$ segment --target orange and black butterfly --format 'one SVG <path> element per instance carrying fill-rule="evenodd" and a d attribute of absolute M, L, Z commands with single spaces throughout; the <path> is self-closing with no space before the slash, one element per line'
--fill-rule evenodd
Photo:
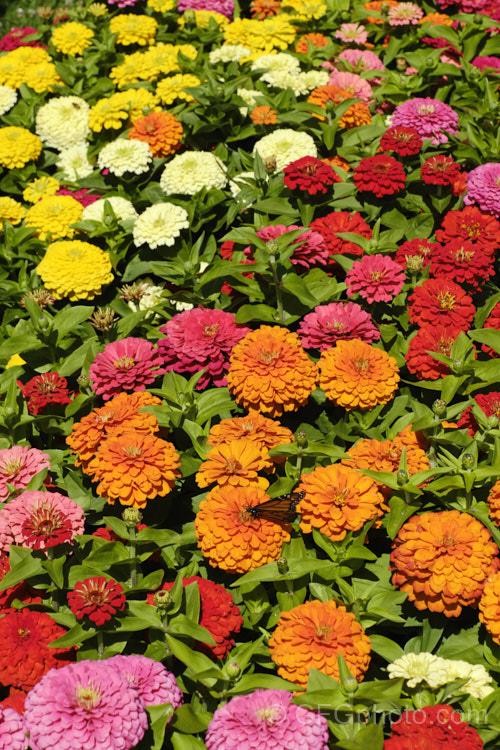
<path fill-rule="evenodd" d="M 297 515 L 296 507 L 305 496 L 305 492 L 292 492 L 291 494 L 279 496 L 247 509 L 250 514 L 255 518 L 261 518 L 273 521 L 291 523 L 296 519 Z"/>

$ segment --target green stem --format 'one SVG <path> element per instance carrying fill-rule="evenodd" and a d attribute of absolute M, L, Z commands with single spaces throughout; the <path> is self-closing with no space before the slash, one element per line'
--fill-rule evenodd
<path fill-rule="evenodd" d="M 131 571 L 130 578 L 130 584 L 131 588 L 135 588 L 137 585 L 137 563 L 136 556 L 137 552 L 136 545 L 136 528 L 134 527 L 129 529 L 130 538 L 129 551 L 129 557 L 132 561 Z"/>
<path fill-rule="evenodd" d="M 281 285 L 278 276 L 275 263 L 273 259 L 270 259 L 269 263 L 273 278 L 273 282 L 275 287 L 276 293 L 277 308 L 279 320 L 282 322 L 284 321 L 283 306 L 282 294 Z"/>
<path fill-rule="evenodd" d="M 103 659 L 105 653 L 105 649 L 103 632 L 99 629 L 97 632 L 97 644 L 98 658 L 99 660 Z"/>

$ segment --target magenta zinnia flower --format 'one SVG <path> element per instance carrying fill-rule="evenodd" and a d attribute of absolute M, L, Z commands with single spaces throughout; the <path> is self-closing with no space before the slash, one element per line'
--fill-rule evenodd
<path fill-rule="evenodd" d="M 97 394 L 101 395 L 105 401 L 124 391 L 144 391 L 147 385 L 153 383 L 157 376 L 163 374 L 165 370 L 161 367 L 163 359 L 160 353 L 145 339 L 130 337 L 109 344 L 105 347 L 104 351 L 98 354 L 90 368 L 90 379 Z"/>
<path fill-rule="evenodd" d="M 346 276 L 347 295 L 352 296 L 357 293 L 369 302 L 389 302 L 401 292 L 406 276 L 399 264 L 387 256 L 377 254 L 375 255 L 366 255 L 359 261 L 354 262 L 353 266 Z"/>
<path fill-rule="evenodd" d="M 33 750 L 102 750 L 129 750 L 137 745 L 144 735 L 147 725 L 147 717 L 137 692 L 124 676 L 106 662 L 84 660 L 47 673 L 28 694 L 25 704 L 25 722 L 30 735 L 30 744 Z"/>
<path fill-rule="evenodd" d="M 457 113 L 451 107 L 436 99 L 426 97 L 411 99 L 397 106 L 394 111 L 391 121 L 391 127 L 402 126 L 415 128 L 421 137 L 431 139 L 432 144 L 447 143 L 449 134 L 458 134 L 459 120 Z"/>
<path fill-rule="evenodd" d="M 199 10 L 207 10 L 219 13 L 232 20 L 232 18 L 234 11 L 234 0 L 178 0 L 177 7 L 177 11 L 182 12 L 188 9 Z"/>
<path fill-rule="evenodd" d="M 117 655 L 107 660 L 105 663 L 117 670 L 135 688 L 144 706 L 171 704 L 174 710 L 183 704 L 183 694 L 176 681 L 174 674 L 170 672 L 158 661 L 141 655 Z"/>
<path fill-rule="evenodd" d="M 322 236 L 319 232 L 296 225 L 291 225 L 287 227 L 283 225 L 270 225 L 256 232 L 256 236 L 260 239 L 267 241 L 277 238 L 288 232 L 296 230 L 303 229 L 303 233 L 291 243 L 296 246 L 290 258 L 290 262 L 295 265 L 299 265 L 309 267 L 316 265 L 326 265 L 329 258 L 329 250 Z"/>
<path fill-rule="evenodd" d="M 496 72 L 500 72 L 500 57 L 490 56 L 479 56 L 474 58 L 470 63 L 481 70 L 492 70 Z"/>
<path fill-rule="evenodd" d="M 45 549 L 71 540 L 77 535 L 84 534 L 84 510 L 72 500 L 57 492 L 25 491 L 11 501 L 0 510 L 0 549 L 8 552 L 10 544 L 27 547 L 34 549 Z"/>
<path fill-rule="evenodd" d="M 463 200 L 468 205 L 476 203 L 480 209 L 500 218 L 500 163 L 493 163 L 489 162 L 475 168 L 468 173 L 467 180 L 467 194 Z"/>
<path fill-rule="evenodd" d="M 236 324 L 234 314 L 222 310 L 199 307 L 179 313 L 158 330 L 168 336 L 158 342 L 158 348 L 167 371 L 195 373 L 207 368 L 197 384 L 197 389 L 203 389 L 210 385 L 223 386 L 227 383 L 226 376 L 229 366 L 229 360 L 231 352 L 236 343 L 251 331 L 248 327 Z"/>
<path fill-rule="evenodd" d="M 361 45 L 365 43 L 368 38 L 368 33 L 365 28 L 365 27 L 357 23 L 343 23 L 333 36 L 348 44 L 353 43 Z"/>
<path fill-rule="evenodd" d="M 226 704 L 216 710 L 207 731 L 205 740 L 208 750 L 270 750 L 270 748 L 287 748 L 287 750 L 328 750 L 328 723 L 323 716 L 300 706 L 291 704 L 292 694 L 284 690 L 270 690 L 258 689 L 254 693 L 234 697 Z"/>
<path fill-rule="evenodd" d="M 6 501 L 10 494 L 7 484 L 14 486 L 17 489 L 25 489 L 33 477 L 34 477 L 44 469 L 50 467 L 50 457 L 45 453 L 35 448 L 30 448 L 26 446 L 13 446 L 12 448 L 6 449 L 0 449 L 0 502 Z"/>
<path fill-rule="evenodd" d="M 370 343 L 380 338 L 380 333 L 373 323 L 370 315 L 354 302 L 334 302 L 326 305 L 317 306 L 313 312 L 306 315 L 300 324 L 298 332 L 302 346 L 306 348 L 313 348 L 324 351 L 334 346 L 338 340 L 358 339 Z"/>
<path fill-rule="evenodd" d="M 346 49 L 339 54 L 338 59 L 346 61 L 359 72 L 364 72 L 374 70 L 385 70 L 385 66 L 379 57 L 374 53 L 368 50 L 362 50 Z"/>
<path fill-rule="evenodd" d="M 28 740 L 26 736 L 26 731 L 23 716 L 13 709 L 8 707 L 4 707 L 0 706 L 0 750 L 27 750 L 28 746 Z"/>

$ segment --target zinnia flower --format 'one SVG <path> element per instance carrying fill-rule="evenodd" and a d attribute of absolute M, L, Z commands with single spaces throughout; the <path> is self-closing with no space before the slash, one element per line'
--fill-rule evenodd
<path fill-rule="evenodd" d="M 494 257 L 481 249 L 479 245 L 469 240 L 453 240 L 442 246 L 438 246 L 431 258 L 430 269 L 431 276 L 438 278 L 453 278 L 457 284 L 465 284 L 472 288 L 473 292 L 481 290 L 488 279 L 494 272 Z"/>
<path fill-rule="evenodd" d="M 407 711 L 391 726 L 392 736 L 384 742 L 384 750 L 424 750 L 428 748 L 435 750 L 481 750 L 484 746 L 479 734 L 467 723 L 461 720 L 460 714 L 454 711 L 452 707 L 444 704 L 438 704 L 413 711 Z"/>
<path fill-rule="evenodd" d="M 391 121 L 391 127 L 402 126 L 415 128 L 422 139 L 430 139 L 434 145 L 448 142 L 448 134 L 458 135 L 459 121 L 457 113 L 448 105 L 439 100 L 428 97 L 422 98 L 416 97 L 396 106 Z"/>
<path fill-rule="evenodd" d="M 467 206 L 461 210 L 448 211 L 442 219 L 441 227 L 436 230 L 436 239 L 443 244 L 456 240 L 466 240 L 474 242 L 483 250 L 492 255 L 500 244 L 500 222 L 489 214 L 483 212 L 475 206 Z"/>
<path fill-rule="evenodd" d="M 266 105 L 262 105 L 254 108 L 250 113 L 250 118 L 254 124 L 258 125 L 262 125 L 277 124 L 277 112 L 273 109 Z"/>
<path fill-rule="evenodd" d="M 265 448 L 270 449 L 276 446 L 294 442 L 293 433 L 278 422 L 265 417 L 254 409 L 250 409 L 247 416 L 224 419 L 218 424 L 211 427 L 207 441 L 207 445 L 218 445 L 243 438 L 254 442 L 259 449 Z"/>
<path fill-rule="evenodd" d="M 149 144 L 137 139 L 119 139 L 106 144 L 99 153 L 98 160 L 98 165 L 101 170 L 107 169 L 113 175 L 117 177 L 121 177 L 128 172 L 134 175 L 139 175 L 148 171 L 153 157 Z"/>
<path fill-rule="evenodd" d="M 389 302 L 400 293 L 406 279 L 405 274 L 397 263 L 389 257 L 381 254 L 363 256 L 362 261 L 356 261 L 346 275 L 347 295 L 350 297 L 357 293 L 370 303 L 377 302 Z"/>
<path fill-rule="evenodd" d="M 362 309 L 359 305 L 353 302 L 334 302 L 316 307 L 312 313 L 307 314 L 300 323 L 298 332 L 303 347 L 317 349 L 324 351 L 334 346 L 338 340 L 358 339 L 370 343 L 380 338 L 380 333 L 373 323 L 370 314 Z"/>
<path fill-rule="evenodd" d="M 195 480 L 199 487 L 205 487 L 215 482 L 220 486 L 241 486 L 256 485 L 263 489 L 268 487 L 269 483 L 266 478 L 257 476 L 259 471 L 270 471 L 274 470 L 274 465 L 268 454 L 267 448 L 258 445 L 253 441 L 243 438 L 224 443 L 220 443 L 210 450 L 196 475 Z"/>
<path fill-rule="evenodd" d="M 70 95 L 52 98 L 45 104 L 39 108 L 36 114 L 36 131 L 45 146 L 61 151 L 85 143 L 90 133 L 89 124 L 89 106 L 85 100 L 77 96 Z"/>
<path fill-rule="evenodd" d="M 429 688 L 434 689 L 439 687 L 447 682 L 446 664 L 446 660 L 427 652 L 421 652 L 419 653 L 408 653 L 388 665 L 387 670 L 390 679 L 401 678 L 405 679 L 408 687 L 412 689 L 424 681 Z"/>
<path fill-rule="evenodd" d="M 230 701 L 216 710 L 207 731 L 205 739 L 208 750 L 233 750 L 237 747 L 259 750 L 267 750 L 272 747 L 294 750 L 327 750 L 329 733 L 327 721 L 322 715 L 291 703 L 292 694 L 284 690 L 269 690 L 259 689 L 252 693 L 233 697 Z"/>
<path fill-rule="evenodd" d="M 134 121 L 133 126 L 127 137 L 131 139 L 139 140 L 148 143 L 150 149 L 153 157 L 165 157 L 175 152 L 178 148 L 182 140 L 183 130 L 182 126 L 178 119 L 173 115 L 167 112 L 152 112 L 147 115 L 139 118 Z"/>
<path fill-rule="evenodd" d="M 312 44 L 313 49 L 319 49 L 328 45 L 330 40 L 324 35 L 320 33 L 309 33 L 301 36 L 297 42 L 295 48 L 295 52 L 300 53 L 306 53 L 309 51 L 309 47 L 308 43 Z"/>
<path fill-rule="evenodd" d="M 295 225 L 286 226 L 281 225 L 270 225 L 256 232 L 257 237 L 267 242 L 277 238 L 288 232 L 300 229 L 304 230 L 302 234 L 290 243 L 294 246 L 294 250 L 289 259 L 293 265 L 300 265 L 306 267 L 310 267 L 314 265 L 326 265 L 328 260 L 329 252 L 321 234 L 318 232 Z"/>
<path fill-rule="evenodd" d="M 435 380 L 450 373 L 448 365 L 433 358 L 430 352 L 435 352 L 450 357 L 452 347 L 460 332 L 460 328 L 431 323 L 422 327 L 410 341 L 408 351 L 405 357 L 407 369 L 412 373 L 416 374 L 418 379 Z"/>
<path fill-rule="evenodd" d="M 395 152 L 400 156 L 410 156 L 418 154 L 422 146 L 422 140 L 418 132 L 414 127 L 397 126 L 391 127 L 385 132 L 380 141 L 380 148 L 384 151 L 391 151 Z"/>
<path fill-rule="evenodd" d="M 322 352 L 318 365 L 320 370 L 319 385 L 325 392 L 328 399 L 334 401 L 336 405 L 344 407 L 348 411 L 354 409 L 371 409 L 379 404 L 384 404 L 393 398 L 400 379 L 396 359 L 384 351 L 358 339 L 346 340 L 339 340 L 334 347 Z"/>
<path fill-rule="evenodd" d="M 373 480 L 350 468 L 337 464 L 326 466 L 318 466 L 310 473 L 302 476 L 298 490 L 305 493 L 296 510 L 301 515 L 300 528 L 308 534 L 316 527 L 333 541 L 344 539 L 348 531 L 359 531 L 368 520 L 381 517 L 388 508 L 384 503 L 384 499 Z"/>
<path fill-rule="evenodd" d="M 405 172 L 402 166 L 394 157 L 384 154 L 380 154 L 375 156 L 363 158 L 360 163 L 353 171 L 353 179 L 358 190 L 372 193 L 378 197 L 382 197 L 386 195 L 393 195 L 399 192 L 404 186 L 406 177 Z"/>
<path fill-rule="evenodd" d="M 130 750 L 140 742 L 148 725 L 147 716 L 138 692 L 125 676 L 106 661 L 92 661 L 84 660 L 45 675 L 28 695 L 25 704 L 25 722 L 30 735 L 31 744 L 39 750 L 97 750 Z"/>
<path fill-rule="evenodd" d="M 403 242 L 399 247 L 393 257 L 394 261 L 408 271 L 415 273 L 417 265 L 420 270 L 430 264 L 434 254 L 440 247 L 439 243 L 429 241 L 425 239 L 417 238 Z"/>
<path fill-rule="evenodd" d="M 0 510 L 0 548 L 8 552 L 10 544 L 27 547 L 35 550 L 48 548 L 71 541 L 77 535 L 84 534 L 84 513 L 82 508 L 73 500 L 57 492 L 46 492 L 38 491 L 25 491 L 13 499 Z"/>
<path fill-rule="evenodd" d="M 145 508 L 149 499 L 166 495 L 171 492 L 180 473 L 178 469 L 180 465 L 179 456 L 172 444 L 151 434 L 132 431 L 109 437 L 100 444 L 95 456 L 89 463 L 86 470 L 95 482 L 99 482 L 96 491 L 112 505 L 117 499 L 121 505 Z"/>
<path fill-rule="evenodd" d="M 26 729 L 22 715 L 12 708 L 4 705 L 0 709 L 0 750 L 27 750 L 28 746 L 28 739 L 26 735 Z"/>
<path fill-rule="evenodd" d="M 500 217 L 500 163 L 489 163 L 480 165 L 469 172 L 467 178 L 467 194 L 464 199 L 465 204 L 478 204 L 480 209 L 497 217 Z"/>
<path fill-rule="evenodd" d="M 51 41 L 57 51 L 66 54 L 74 56 L 81 55 L 85 49 L 92 44 L 91 40 L 94 36 L 92 29 L 78 22 L 67 22 L 69 23 L 60 24 L 53 30 L 52 34 Z"/>
<path fill-rule="evenodd" d="M 226 168 L 221 159 L 209 151 L 187 151 L 182 154 L 177 155 L 165 166 L 160 179 L 160 187 L 166 195 L 176 194 L 187 195 L 194 195 L 203 189 L 207 190 L 224 188 L 227 184 Z"/>
<path fill-rule="evenodd" d="M 181 234 L 181 230 L 189 227 L 188 213 L 183 207 L 167 202 L 161 202 L 147 207 L 136 220 L 133 230 L 134 244 L 138 247 L 143 244 L 147 244 L 152 249 L 163 246 L 171 247 Z"/>
<path fill-rule="evenodd" d="M 297 335 L 282 327 L 262 325 L 258 330 L 249 333 L 235 345 L 230 360 L 230 368 L 227 376 L 228 386 L 238 402 L 249 408 L 268 413 L 273 417 L 281 414 L 285 411 L 294 411 L 306 404 L 311 393 L 315 388 L 317 373 L 316 365 L 309 359 L 301 346 Z"/>
<path fill-rule="evenodd" d="M 309 134 L 286 128 L 274 130 L 271 134 L 265 136 L 256 142 L 253 151 L 258 153 L 264 163 L 273 164 L 275 171 L 281 171 L 291 163 L 306 156 L 317 157 L 317 149 L 313 139 Z"/>
<path fill-rule="evenodd" d="M 369 82 L 358 74 L 347 71 L 332 71 L 328 80 L 329 85 L 340 88 L 344 91 L 350 94 L 352 98 L 358 98 L 368 105 L 372 102 L 374 97 L 373 90 Z"/>
<path fill-rule="evenodd" d="M 45 411 L 46 407 L 53 404 L 66 405 L 72 402 L 73 394 L 69 392 L 67 380 L 55 372 L 51 372 L 34 376 L 25 384 L 18 382 L 23 396 L 27 403 L 28 412 L 33 415 L 37 415 Z"/>
<path fill-rule="evenodd" d="M 217 309 L 199 307 L 179 313 L 159 329 L 167 337 L 158 341 L 158 350 L 162 357 L 166 371 L 196 373 L 206 369 L 197 384 L 198 389 L 204 389 L 210 385 L 223 386 L 227 383 L 226 376 L 229 369 L 229 360 L 234 347 L 251 330 L 247 327 L 236 323 L 234 314 Z"/>
<path fill-rule="evenodd" d="M 425 280 L 422 285 L 415 288 L 413 293 L 408 300 L 408 314 L 411 322 L 422 327 L 428 325 L 439 325 L 457 328 L 464 331 L 468 330 L 476 311 L 471 298 L 459 285 L 450 280 L 441 278 Z"/>
<path fill-rule="evenodd" d="M 498 303 L 491 312 L 483 325 L 483 328 L 493 329 L 500 330 L 500 303 Z M 500 354 L 491 347 L 483 343 L 481 350 L 487 354 L 491 357 L 499 357 Z"/>
<path fill-rule="evenodd" d="M 71 225 L 80 221 L 82 217 L 83 208 L 79 202 L 72 197 L 67 195 L 61 196 L 55 195 L 45 197 L 29 208 L 25 218 L 26 225 L 36 229 L 36 236 L 43 240 L 50 236 L 51 240 L 73 237 L 75 230 Z"/>
<path fill-rule="evenodd" d="M 312 156 L 307 156 L 290 163 L 283 169 L 284 179 L 284 184 L 292 190 L 297 189 L 312 195 L 319 193 L 327 194 L 328 190 L 328 186 L 336 182 L 341 182 L 340 178 L 331 166 Z"/>
<path fill-rule="evenodd" d="M 413 2 L 398 2 L 397 5 L 390 7 L 388 11 L 388 22 L 390 26 L 413 25 L 417 25 L 424 14 L 421 8 Z"/>
<path fill-rule="evenodd" d="M 326 109 L 328 103 L 338 104 L 352 97 L 352 93 L 343 89 L 336 85 L 326 84 L 326 85 L 315 88 L 308 97 L 308 102 L 322 108 Z M 370 124 L 372 120 L 370 112 L 366 104 L 362 101 L 354 103 L 339 119 L 338 122 L 340 127 L 351 128 Z M 325 121 L 327 118 L 315 113 L 314 116 L 321 120 Z"/>
<path fill-rule="evenodd" d="M 232 595 L 222 585 L 198 576 L 191 576 L 182 579 L 183 588 L 193 583 L 197 585 L 200 597 L 200 608 L 199 625 L 208 631 L 215 641 L 215 646 L 199 642 L 196 645 L 197 650 L 219 659 L 223 659 L 230 651 L 235 644 L 234 635 L 239 632 L 243 624 L 243 619 L 239 609 L 234 603 Z M 173 581 L 162 584 L 161 590 L 170 590 L 174 585 Z M 148 594 L 147 602 L 154 605 L 154 594 Z"/>
<path fill-rule="evenodd" d="M 42 148 L 42 144 L 40 138 L 25 128 L 14 126 L 0 128 L 0 166 L 9 169 L 20 168 L 31 161 L 35 161 L 40 155 Z"/>
<path fill-rule="evenodd" d="M 478 394 L 474 396 L 474 400 L 483 412 L 486 417 L 495 416 L 500 418 L 500 391 L 483 394 Z M 467 427 L 469 436 L 473 437 L 480 427 L 472 411 L 472 407 L 467 407 L 457 421 L 457 428 Z"/>
<path fill-rule="evenodd" d="M 289 541 L 291 528 L 288 524 L 280 523 L 263 518 L 257 518 L 248 512 L 248 508 L 254 507 L 270 499 L 264 491 L 255 484 L 247 486 L 234 486 L 228 485 L 214 488 L 201 503 L 194 524 L 199 547 L 211 566 L 220 568 L 230 573 L 245 573 L 267 563 L 278 559 L 283 544 Z"/>
<path fill-rule="evenodd" d="M 125 608 L 126 600 L 123 588 L 120 584 L 103 576 L 92 577 L 76 583 L 72 591 L 68 593 L 67 598 L 69 607 L 79 620 L 87 618 L 98 627 L 110 620 L 118 612 Z"/>
<path fill-rule="evenodd" d="M 356 620 L 354 614 L 332 600 L 324 602 L 313 600 L 281 613 L 278 623 L 268 645 L 272 660 L 278 665 L 278 674 L 302 688 L 306 687 L 311 667 L 339 680 L 338 659 L 339 652 L 343 656 L 351 673 L 358 681 L 362 680 L 370 662 L 371 644 L 362 627 Z"/>
<path fill-rule="evenodd" d="M 31 611 L 25 609 L 20 612 L 6 614 L 0 618 L 0 682 L 6 686 L 10 685 L 25 690 L 30 690 L 51 669 L 54 673 L 74 659 L 74 648 L 48 647 L 54 641 L 68 632 L 58 625 L 54 621 L 47 613 Z"/>
<path fill-rule="evenodd" d="M 425 184 L 440 185 L 453 185 L 461 173 L 460 166 L 450 157 L 443 155 L 437 155 L 429 158 L 425 161 L 421 168 L 421 179 Z"/>
<path fill-rule="evenodd" d="M 402 526 L 394 541 L 391 556 L 391 568 L 394 573 L 392 580 L 393 584 L 408 593 L 408 598 L 420 610 L 428 609 L 433 612 L 441 612 L 448 617 L 456 617 L 460 615 L 464 606 L 476 607 L 489 577 L 496 573 L 500 566 L 497 546 L 493 541 L 490 533 L 478 520 L 467 514 L 452 510 L 439 512 L 429 512 L 414 516 Z"/>
<path fill-rule="evenodd" d="M 361 246 L 352 241 L 342 238 L 340 235 L 344 233 L 350 233 L 357 234 L 368 239 L 372 238 L 372 230 L 357 211 L 352 214 L 346 211 L 336 211 L 314 220 L 309 224 L 310 228 L 321 234 L 328 248 L 331 255 L 340 254 L 345 254 L 362 255 L 364 251 Z"/>
<path fill-rule="evenodd" d="M 16 445 L 8 449 L 0 449 L 0 501 L 3 502 L 7 500 L 11 492 L 6 485 L 8 484 L 14 487 L 18 490 L 25 489 L 33 477 L 40 473 L 44 468 L 50 468 L 50 459 L 49 455 L 35 448 Z"/>
<path fill-rule="evenodd" d="M 109 26 L 111 33 L 116 34 L 115 42 L 126 46 L 136 44 L 143 46 L 148 46 L 154 43 L 156 34 L 158 27 L 158 22 L 150 16 L 133 14 L 119 14 L 111 18 Z"/>
<path fill-rule="evenodd" d="M 183 703 L 183 694 L 176 681 L 174 674 L 170 672 L 158 661 L 138 654 L 126 655 L 119 654 L 107 660 L 106 664 L 113 668 L 130 683 L 135 689 L 143 706 L 149 706 L 171 704 L 172 712 Z"/>
<path fill-rule="evenodd" d="M 78 240 L 65 240 L 49 244 L 44 256 L 36 268 L 46 287 L 55 299 L 61 299 L 67 296 L 71 302 L 83 299 L 90 300 L 102 293 L 102 289 L 113 280 L 112 266 L 109 254 L 101 249 L 96 245 Z"/>
<path fill-rule="evenodd" d="M 129 337 L 106 345 L 104 351 L 98 354 L 90 368 L 89 373 L 95 392 L 107 400 L 123 391 L 144 391 L 165 369 L 161 368 L 162 358 L 160 354 L 151 343 L 144 339 Z"/>
<path fill-rule="evenodd" d="M 500 574 L 497 572 L 489 578 L 484 587 L 479 603 L 479 620 L 483 623 L 495 642 L 500 644 Z M 497 482 L 493 489 L 495 497 L 499 495 L 500 482 Z M 491 493 L 488 499 L 488 503 L 490 507 L 490 516 L 492 505 L 490 502 Z"/>
<path fill-rule="evenodd" d="M 347 44 L 352 43 L 360 45 L 365 44 L 368 38 L 368 33 L 364 27 L 356 23 L 343 23 L 335 33 L 334 36 Z"/>

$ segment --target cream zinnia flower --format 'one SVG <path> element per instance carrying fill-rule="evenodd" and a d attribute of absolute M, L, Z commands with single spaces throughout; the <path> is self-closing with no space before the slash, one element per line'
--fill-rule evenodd
<path fill-rule="evenodd" d="M 62 151 L 85 142 L 90 133 L 89 122 L 89 114 L 90 108 L 85 100 L 77 96 L 64 96 L 52 99 L 38 110 L 36 117 L 36 131 L 45 146 Z"/>
<path fill-rule="evenodd" d="M 118 177 L 123 176 L 127 171 L 137 175 L 148 171 L 152 159 L 152 155 L 148 143 L 133 139 L 126 140 L 122 139 L 118 139 L 104 146 L 98 156 L 98 164 L 101 169 L 107 168 L 114 175 Z"/>
<path fill-rule="evenodd" d="M 135 246 L 139 246 L 145 243 L 152 249 L 165 245 L 170 246 L 174 244 L 175 240 L 180 234 L 181 230 L 189 227 L 188 214 L 184 208 L 171 203 L 166 202 L 149 206 L 138 218 L 134 226 L 133 234 Z"/>
<path fill-rule="evenodd" d="M 312 156 L 317 157 L 317 149 L 312 137 L 306 133 L 298 132 L 287 128 L 276 130 L 272 133 L 263 137 L 254 146 L 253 153 L 258 152 L 263 161 L 267 161 L 274 164 L 276 171 L 281 171 L 290 163 L 305 156 Z"/>
<path fill-rule="evenodd" d="M 224 188 L 228 182 L 223 162 L 211 152 L 197 151 L 188 151 L 174 157 L 165 167 L 160 180 L 160 186 L 166 195 L 174 194 L 193 195 L 203 189 Z"/>
<path fill-rule="evenodd" d="M 402 678 L 406 680 L 408 687 L 412 688 L 424 681 L 430 688 L 436 688 L 446 683 L 447 679 L 446 660 L 427 652 L 422 652 L 418 654 L 414 653 L 405 654 L 394 662 L 388 665 L 389 678 Z"/>

